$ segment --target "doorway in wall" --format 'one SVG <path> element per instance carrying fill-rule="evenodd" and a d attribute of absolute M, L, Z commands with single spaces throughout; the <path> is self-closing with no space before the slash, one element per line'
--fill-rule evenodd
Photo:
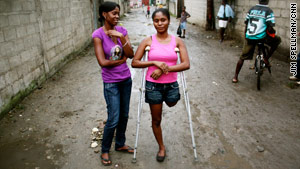
<path fill-rule="evenodd" d="M 180 18 L 181 17 L 182 7 L 184 7 L 184 0 L 177 0 L 177 18 Z"/>

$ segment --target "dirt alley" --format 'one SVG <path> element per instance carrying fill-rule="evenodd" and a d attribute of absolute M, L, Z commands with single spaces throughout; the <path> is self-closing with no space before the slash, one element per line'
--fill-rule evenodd
<path fill-rule="evenodd" d="M 253 70 L 248 69 L 254 62 L 246 61 L 240 75 L 239 84 L 232 84 L 231 80 L 240 53 L 242 45 L 231 40 L 227 40 L 220 45 L 216 32 L 206 32 L 198 27 L 189 24 L 185 41 L 191 61 L 191 69 L 186 72 L 187 82 L 189 93 L 195 138 L 199 162 L 193 162 L 193 155 L 191 139 L 183 97 L 174 108 L 169 108 L 164 105 L 162 126 L 165 144 L 167 148 L 167 157 L 164 163 L 157 163 L 155 158 L 158 147 L 152 132 L 148 105 L 144 104 L 136 164 L 131 163 L 132 155 L 115 152 L 113 146 L 111 151 L 112 167 L 103 167 L 100 161 L 99 153 L 94 153 L 101 148 L 90 148 L 92 128 L 97 127 L 106 117 L 106 106 L 102 91 L 101 73 L 92 46 L 69 63 L 40 87 L 25 99 L 0 122 L 0 168 L 7 169 L 18 168 L 39 169 L 50 169 L 54 168 L 71 169 L 119 168 L 128 169 L 168 168 L 173 169 L 193 168 L 202 169 L 300 169 L 300 88 L 291 89 L 289 79 L 289 64 L 272 58 L 272 76 L 265 72 L 262 78 L 262 91 L 256 91 L 256 77 Z M 147 19 L 141 9 L 134 9 L 121 22 L 128 30 L 132 45 L 136 49 L 140 41 L 155 32 L 151 19 Z M 130 117 L 127 130 L 127 144 L 134 146 L 141 73 L 141 69 L 131 69 L 133 82 L 130 111 Z M 179 20 L 171 18 L 170 33 L 175 34 Z M 128 60 L 129 66 L 132 60 Z"/>

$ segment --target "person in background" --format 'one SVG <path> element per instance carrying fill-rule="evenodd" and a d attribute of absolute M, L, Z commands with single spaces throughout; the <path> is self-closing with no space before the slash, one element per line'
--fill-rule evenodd
<path fill-rule="evenodd" d="M 148 5 L 147 8 L 147 12 L 146 17 L 149 18 L 150 14 L 150 5 Z"/>
<path fill-rule="evenodd" d="M 104 21 L 104 26 L 94 31 L 92 35 L 94 44 L 95 53 L 99 64 L 102 70 L 103 88 L 104 96 L 107 106 L 107 121 L 104 128 L 101 155 L 100 155 L 102 164 L 106 166 L 112 164 L 109 154 L 115 131 L 116 131 L 115 144 L 115 150 L 130 153 L 134 152 L 132 148 L 125 144 L 126 139 L 125 134 L 127 126 L 132 83 L 131 74 L 126 62 L 127 58 L 132 58 L 134 53 L 130 43 L 127 31 L 125 28 L 117 25 L 120 15 L 120 6 L 114 2 L 106 1 L 99 8 L 100 21 Z"/>
<path fill-rule="evenodd" d="M 185 5 L 182 9 L 180 21 L 180 23 L 179 23 L 182 30 L 183 35 L 181 36 L 180 34 L 179 37 L 184 38 L 185 38 L 186 28 L 187 18 L 191 17 L 190 16 L 190 15 L 187 11 L 186 13 L 186 8 Z"/>
<path fill-rule="evenodd" d="M 227 0 L 222 0 L 222 3 L 220 7 L 218 12 L 217 17 L 219 19 L 220 35 L 220 42 L 223 42 L 224 38 L 224 35 L 228 22 L 231 22 L 234 17 L 234 13 L 230 6 L 227 4 Z"/>
<path fill-rule="evenodd" d="M 251 8 L 248 12 L 246 16 L 245 23 L 246 24 L 245 29 L 245 39 L 242 53 L 237 63 L 234 77 L 232 80 L 233 84 L 238 82 L 238 75 L 242 67 L 245 60 L 252 60 L 255 48 L 258 42 L 263 42 L 267 44 L 270 48 L 269 52 L 264 59 L 265 65 L 269 70 L 271 66 L 268 60 L 272 55 L 275 51 L 281 42 L 281 38 L 275 35 L 275 29 L 274 31 L 275 23 L 275 19 L 273 11 L 268 6 L 269 0 L 259 0 L 259 4 Z"/>
<path fill-rule="evenodd" d="M 164 145 L 161 126 L 163 102 L 164 102 L 170 107 L 175 106 L 180 98 L 179 87 L 177 80 L 177 72 L 186 70 L 190 68 L 190 63 L 186 47 L 181 39 L 168 33 L 168 30 L 170 22 L 170 15 L 167 9 L 161 8 L 154 11 L 152 15 L 153 24 L 157 32 L 157 33 L 144 39 L 140 44 L 136 52 L 132 62 L 132 68 L 142 68 L 149 67 L 146 76 L 146 83 L 145 102 L 149 103 L 152 119 L 152 129 L 159 148 L 156 158 L 158 162 L 164 161 L 166 154 L 166 150 Z M 150 46 L 150 50 L 148 56 L 148 61 L 141 61 L 142 58 L 145 51 L 146 46 Z M 181 63 L 177 64 L 178 57 L 175 51 L 176 46 L 180 51 L 180 57 Z"/>

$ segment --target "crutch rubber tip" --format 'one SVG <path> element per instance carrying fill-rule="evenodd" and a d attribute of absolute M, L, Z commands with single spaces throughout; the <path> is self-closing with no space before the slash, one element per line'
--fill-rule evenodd
<path fill-rule="evenodd" d="M 198 158 L 194 158 L 194 162 L 199 162 Z"/>
<path fill-rule="evenodd" d="M 133 158 L 131 162 L 134 163 L 136 163 L 136 158 Z"/>

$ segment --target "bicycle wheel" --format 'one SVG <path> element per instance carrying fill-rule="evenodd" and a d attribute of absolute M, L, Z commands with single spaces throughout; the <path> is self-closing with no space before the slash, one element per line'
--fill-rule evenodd
<path fill-rule="evenodd" d="M 264 51 L 263 55 L 264 53 L 264 58 L 268 56 L 269 52 L 269 49 L 266 45 L 264 48 Z M 269 67 L 267 67 L 270 74 L 271 74 L 271 68 Z"/>
<path fill-rule="evenodd" d="M 255 59 L 254 70 L 255 68 L 255 74 L 258 74 L 258 67 L 257 69 L 258 65 L 258 55 Z"/>
<path fill-rule="evenodd" d="M 261 80 L 260 79 L 262 72 L 262 64 L 263 64 L 261 59 L 259 58 L 261 57 L 258 57 L 255 62 L 256 63 L 257 75 L 257 90 L 260 90 L 260 84 Z"/>

